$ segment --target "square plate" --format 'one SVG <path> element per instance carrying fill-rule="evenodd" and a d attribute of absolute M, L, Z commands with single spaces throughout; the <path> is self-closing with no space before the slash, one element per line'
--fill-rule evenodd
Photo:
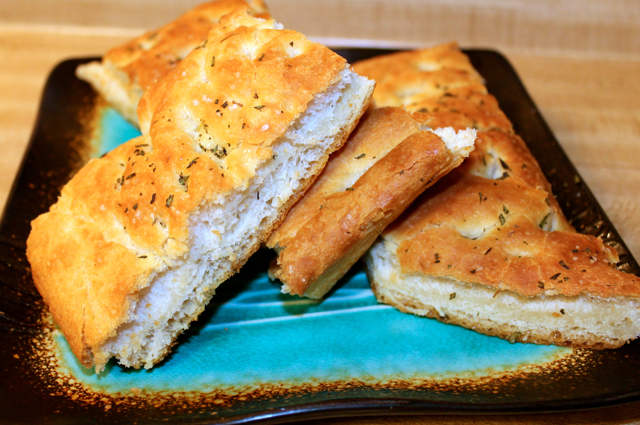
<path fill-rule="evenodd" d="M 0 225 L 0 418 L 13 423 L 154 423 L 160 421 L 171 423 L 278 423 L 323 417 L 404 414 L 459 414 L 549 412 L 605 406 L 640 399 L 640 383 L 636 377 L 640 358 L 640 342 L 636 341 L 617 350 L 593 351 L 513 343 L 429 319 L 403 314 L 390 307 L 377 304 L 360 265 L 356 266 L 322 302 L 281 295 L 278 284 L 269 282 L 265 273 L 272 253 L 260 250 L 234 278 L 222 285 L 206 311 L 180 339 L 171 356 L 151 370 L 128 370 L 111 362 L 100 377 L 78 364 L 60 333 L 47 321 L 43 303 L 33 284 L 25 254 L 25 242 L 30 230 L 30 221 L 54 204 L 61 187 L 85 162 L 138 133 L 102 103 L 88 85 L 75 78 L 75 67 L 91 59 L 65 60 L 53 70 L 46 85 L 35 129 Z M 639 275 L 640 269 L 614 228 L 562 150 L 507 60 L 496 51 L 466 50 L 474 66 L 485 79 L 488 88 L 541 165 L 568 219 L 580 232 L 598 236 L 618 250 L 621 260 L 617 268 Z M 371 49 L 337 49 L 350 63 L 392 51 Z"/>

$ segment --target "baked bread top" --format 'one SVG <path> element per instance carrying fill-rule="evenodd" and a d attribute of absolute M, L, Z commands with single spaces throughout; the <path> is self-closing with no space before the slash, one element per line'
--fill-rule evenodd
<path fill-rule="evenodd" d="M 191 52 L 162 83 L 151 89 L 141 103 L 142 136 L 125 143 L 99 159 L 91 160 L 63 189 L 56 205 L 32 222 L 32 231 L 27 242 L 27 252 L 36 285 L 46 301 L 55 320 L 63 330 L 74 352 L 84 365 L 105 364 L 110 354 L 99 350 L 114 335 L 117 327 L 129 320 L 132 309 L 151 280 L 184 261 L 192 239 L 212 236 L 190 233 L 189 225 L 206 206 L 221 202 L 232 194 L 245 192 L 258 167 L 275 159 L 272 147 L 306 110 L 312 99 L 340 80 L 348 67 L 345 60 L 321 45 L 310 42 L 297 32 L 281 29 L 275 22 L 256 19 L 245 8 L 223 18 L 225 33 L 213 31 L 202 47 Z M 230 253 L 230 260 L 236 270 L 241 266 Z M 361 104 L 353 119 L 363 112 Z M 286 199 L 277 201 L 288 205 Z"/>
<path fill-rule="evenodd" d="M 141 96 L 146 90 L 173 70 L 184 57 L 206 39 L 210 30 L 218 24 L 221 17 L 239 8 L 248 8 L 255 17 L 266 19 L 270 18 L 267 8 L 262 0 L 216 0 L 199 5 L 163 27 L 148 32 L 106 52 L 101 62 L 94 62 L 79 67 L 77 73 L 80 78 L 89 82 L 126 118 L 137 125 L 136 108 Z"/>
<path fill-rule="evenodd" d="M 455 170 L 416 202 L 406 214 L 390 226 L 382 237 L 397 244 L 396 253 L 403 273 L 418 273 L 441 277 L 449 277 L 462 282 L 473 282 L 494 287 L 497 291 L 506 290 L 527 296 L 542 295 L 557 295 L 574 296 L 584 293 L 605 298 L 621 296 L 640 297 L 640 278 L 619 271 L 614 267 L 618 260 L 616 251 L 595 237 L 576 233 L 570 226 L 547 188 L 548 184 L 539 172 L 537 164 L 520 138 L 500 132 L 479 133 L 476 149 L 460 168 Z"/>
<path fill-rule="evenodd" d="M 513 134 L 513 128 L 498 106 L 494 98 L 486 92 L 470 63 L 453 43 L 432 49 L 389 55 L 354 64 L 354 69 L 362 75 L 380 79 L 373 96 L 378 102 L 395 104 L 431 116 L 430 125 L 461 127 L 470 123 L 479 130 L 475 149 L 464 163 L 417 199 L 411 207 L 382 234 L 384 240 L 393 242 L 403 272 L 452 278 L 460 282 L 474 282 L 527 296 L 560 294 L 570 296 L 586 293 L 602 297 L 640 296 L 640 278 L 619 271 L 614 267 L 618 260 L 616 251 L 595 237 L 576 233 L 564 216 L 541 169 L 521 138 Z"/>
<path fill-rule="evenodd" d="M 200 45 L 208 36 L 209 31 L 218 23 L 221 17 L 237 9 L 247 7 L 257 18 L 270 19 L 267 8 L 262 0 L 215 0 L 200 5 L 188 11 L 170 23 L 157 29 L 148 32 L 106 52 L 103 59 L 110 62 L 127 74 L 131 82 L 137 84 L 145 90 L 177 66 L 177 63 L 196 47 Z"/>
<path fill-rule="evenodd" d="M 460 51 L 456 43 L 449 43 L 429 49 L 402 52 L 376 57 L 358 62 L 353 64 L 353 69 L 358 73 L 376 81 L 376 88 L 373 96 L 377 106 L 401 106 L 411 111 L 416 111 L 422 107 L 417 105 L 423 101 L 431 101 L 440 97 L 453 90 L 464 88 L 466 93 L 487 94 L 482 78 L 472 66 L 467 56 Z"/>
<path fill-rule="evenodd" d="M 330 160 L 316 182 L 305 194 L 304 198 L 291 209 L 287 219 L 270 237 L 269 245 L 276 245 L 280 242 L 287 246 L 286 240 L 295 236 L 298 232 L 312 217 L 317 215 L 326 200 L 327 196 L 334 196 L 339 193 L 343 196 L 351 195 L 349 190 L 360 177 L 397 145 L 412 134 L 421 131 L 421 123 L 401 108 L 387 107 L 385 108 L 371 108 L 363 117 L 359 125 L 351 135 L 349 140 L 343 148 L 333 154 Z"/>

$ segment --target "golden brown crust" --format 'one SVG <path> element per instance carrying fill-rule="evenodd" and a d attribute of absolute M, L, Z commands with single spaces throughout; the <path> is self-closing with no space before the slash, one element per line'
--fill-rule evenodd
<path fill-rule="evenodd" d="M 513 133 L 512 124 L 500 109 L 494 97 L 488 94 L 481 77 L 455 43 L 449 43 L 431 49 L 403 52 L 378 57 L 355 63 L 352 68 L 357 72 L 377 81 L 374 99 L 378 106 L 401 106 L 407 111 L 417 113 L 417 119 L 424 121 L 429 117 L 429 126 L 433 128 L 452 127 L 457 130 L 471 128 L 483 131 L 496 130 Z"/>
<path fill-rule="evenodd" d="M 513 130 L 511 123 L 500 109 L 496 100 L 491 94 L 477 92 L 472 85 L 451 89 L 439 96 L 429 99 L 424 99 L 414 104 L 405 106 L 406 110 L 425 116 L 418 119 L 425 119 L 428 115 L 430 128 L 450 127 L 457 129 L 474 128 L 481 131 L 497 130 L 512 134 Z"/>
<path fill-rule="evenodd" d="M 145 259 L 127 246 L 123 229 L 114 215 L 114 211 L 107 210 L 106 206 L 115 202 L 112 194 L 94 190 L 112 182 L 119 170 L 111 154 L 103 160 L 92 160 L 64 188 L 59 202 L 51 208 L 51 212 L 42 215 L 32 222 L 32 229 L 27 244 L 27 252 L 36 286 L 47 304 L 54 319 L 64 332 L 72 349 L 82 364 L 88 367 L 94 363 L 91 348 L 99 345 L 115 333 L 115 329 L 126 320 L 132 302 L 137 300 L 136 293 L 144 287 L 153 269 L 161 267 L 155 256 L 148 255 Z"/>
<path fill-rule="evenodd" d="M 428 131 L 420 131 L 421 124 L 400 108 L 380 108 L 369 111 L 343 149 L 332 155 L 328 165 L 303 199 L 294 206 L 281 227 L 277 229 L 268 241 L 268 246 L 279 250 L 277 265 L 270 272 L 282 281 L 286 292 L 319 299 L 337 282 L 371 245 L 379 233 L 405 209 L 420 193 L 461 162 L 463 158 L 455 158 L 437 135 Z"/>
<path fill-rule="evenodd" d="M 635 276 L 623 273 L 612 267 L 618 260 L 614 249 L 606 246 L 597 238 L 576 233 L 567 222 L 550 190 L 550 186 L 542 174 L 539 167 L 520 138 L 497 131 L 486 132 L 480 132 L 474 151 L 463 165 L 444 178 L 438 185 L 418 199 L 404 217 L 394 223 L 383 236 L 398 243 L 398 257 L 404 273 L 418 272 L 427 275 L 451 277 L 460 281 L 479 283 L 529 296 L 545 293 L 557 293 L 573 297 L 584 292 L 607 298 L 615 295 L 640 296 L 640 279 Z"/>
<path fill-rule="evenodd" d="M 359 74 L 375 80 L 377 85 L 374 94 L 374 100 L 378 106 L 403 106 L 409 110 L 414 111 L 421 108 L 418 104 L 423 101 L 429 101 L 444 95 L 449 92 L 462 88 L 479 93 L 487 93 L 480 76 L 475 70 L 467 57 L 458 48 L 457 44 L 451 43 L 429 49 L 403 52 L 377 57 L 353 64 L 353 69 Z"/>
<path fill-rule="evenodd" d="M 567 221 L 551 192 L 551 186 L 523 141 L 513 133 L 513 129 L 493 98 L 469 76 L 476 75 L 468 69 L 454 45 L 446 45 L 428 51 L 403 53 L 370 60 L 353 66 L 362 75 L 381 78 L 373 96 L 379 103 L 401 105 L 414 112 L 416 117 L 432 116 L 429 125 L 460 127 L 471 123 L 479 130 L 476 148 L 463 164 L 422 195 L 404 214 L 383 232 L 383 240 L 392 242 L 402 275 L 448 278 L 458 282 L 485 285 L 499 291 L 508 291 L 522 296 L 559 295 L 574 297 L 586 294 L 607 299 L 621 297 L 640 298 L 640 278 L 618 271 L 614 266 L 618 259 L 616 251 L 595 237 L 578 234 Z M 471 321 L 461 317 L 437 319 L 473 328 L 480 332 L 507 338 L 517 329 L 492 323 L 487 317 Z M 535 342 L 598 348 L 617 346 L 618 342 L 587 340 L 565 341 L 563 335 L 549 334 L 530 335 Z M 422 57 L 456 58 L 446 89 L 443 93 L 443 66 L 434 72 L 421 70 L 427 67 Z M 434 316 L 428 301 L 397 299 L 390 301 L 388 296 L 383 299 L 405 311 Z"/>
<path fill-rule="evenodd" d="M 80 67 L 78 73 L 79 77 L 89 82 L 132 123 L 138 123 L 135 113 L 139 100 L 144 92 L 172 71 L 183 58 L 192 50 L 203 43 L 211 29 L 217 25 L 221 17 L 240 8 L 248 8 L 255 17 L 266 19 L 270 18 L 266 6 L 262 0 L 216 0 L 199 5 L 163 27 L 150 31 L 122 45 L 113 48 L 104 55 L 101 63 L 96 62 Z"/>
<path fill-rule="evenodd" d="M 400 108 L 372 108 L 367 111 L 343 148 L 334 153 L 314 185 L 305 193 L 304 201 L 297 204 L 292 208 L 286 221 L 272 235 L 268 244 L 276 245 L 281 240 L 285 240 L 294 236 L 317 212 L 328 194 L 344 192 L 348 188 L 370 168 L 401 141 L 420 130 L 420 123 L 409 114 Z"/>
<path fill-rule="evenodd" d="M 259 166 L 274 160 L 272 146 L 306 109 L 315 96 L 322 93 L 339 80 L 347 65 L 344 60 L 323 46 L 310 42 L 294 31 L 272 29 L 275 23 L 255 20 L 242 11 L 224 18 L 230 32 L 226 35 L 213 31 L 206 45 L 188 55 L 165 80 L 151 89 L 141 103 L 143 135 L 120 146 L 101 158 L 90 161 L 63 189 L 58 203 L 49 212 L 36 219 L 27 243 L 27 255 L 31 264 L 35 283 L 70 343 L 73 351 L 85 365 L 102 364 L 109 358 L 100 348 L 128 318 L 142 288 L 148 286 L 154 275 L 183 260 L 189 245 L 189 220 L 202 206 L 218 202 L 228 193 L 245 191 Z M 236 259 L 232 267 L 237 270 L 247 258 Z M 347 137 L 343 133 L 330 149 L 335 148 Z M 319 172 L 324 163 L 315 164 L 315 172 Z"/>

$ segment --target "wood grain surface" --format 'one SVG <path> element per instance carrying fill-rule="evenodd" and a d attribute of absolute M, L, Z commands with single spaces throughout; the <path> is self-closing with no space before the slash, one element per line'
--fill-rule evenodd
<path fill-rule="evenodd" d="M 297 30 L 308 36 L 355 40 L 366 42 L 402 44 L 440 43 L 454 39 L 467 47 L 490 46 L 495 48 L 543 53 L 634 60 L 640 60 L 640 6 L 636 0 L 394 0 L 265 0 L 274 16 L 288 28 Z M 0 23 L 140 29 L 157 27 L 204 0 L 30 0 L 10 1 L 0 1 Z"/>
<path fill-rule="evenodd" d="M 469 0 L 454 2 L 469 9 L 461 18 L 456 16 L 450 2 L 430 1 L 426 8 L 443 19 L 424 25 L 425 4 L 415 0 L 402 1 L 398 7 L 393 1 L 372 0 L 366 9 L 363 2 L 300 0 L 297 12 L 285 7 L 285 0 L 268 1 L 273 12 L 287 26 L 304 31 L 309 35 L 343 43 L 417 46 L 457 39 L 463 47 L 485 47 L 498 49 L 511 61 L 555 135 L 619 231 L 636 258 L 640 259 L 640 96 L 640 7 L 636 1 L 601 2 L 593 0 L 561 2 L 546 0 L 540 2 L 496 0 L 484 2 Z M 74 57 L 98 56 L 108 48 L 138 33 L 143 25 L 158 25 L 195 2 L 166 1 L 158 13 L 141 13 L 151 0 L 137 2 L 113 1 L 108 8 L 105 1 L 62 0 L 53 2 L 25 1 L 0 3 L 0 115 L 0 205 L 3 209 L 30 137 L 46 77 L 57 62 Z M 511 416 L 392 416 L 376 418 L 347 418 L 307 422 L 311 424 L 525 424 L 640 424 L 640 402 L 626 405 L 573 413 Z M 113 3 L 132 13 L 115 12 Z M 341 19 L 314 18 L 314 16 L 343 16 Z M 406 18 L 389 22 L 388 15 Z M 88 4 L 93 5 L 92 13 L 88 14 Z M 132 20 L 135 11 L 140 20 Z M 74 8 L 74 13 L 62 13 Z"/>

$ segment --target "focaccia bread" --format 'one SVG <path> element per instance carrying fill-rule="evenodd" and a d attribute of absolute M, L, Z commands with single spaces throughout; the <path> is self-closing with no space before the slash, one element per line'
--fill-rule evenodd
<path fill-rule="evenodd" d="M 216 26 L 222 16 L 239 8 L 248 7 L 252 14 L 259 18 L 269 19 L 269 14 L 263 0 L 215 0 L 200 5 L 187 12 L 172 22 L 156 30 L 150 31 L 124 44 L 111 49 L 104 56 L 102 60 L 79 66 L 76 73 L 79 78 L 88 82 L 112 106 L 129 121 L 138 126 L 136 110 L 143 93 L 177 66 L 180 61 L 192 50 L 203 43 L 211 29 Z"/>
<path fill-rule="evenodd" d="M 142 137 L 127 142 L 100 159 L 91 160 L 63 189 L 59 202 L 33 222 L 26 249 L 36 285 L 81 363 L 100 371 L 112 356 L 125 366 L 150 368 L 169 352 L 177 337 L 201 313 L 218 285 L 239 269 L 284 217 L 288 210 L 323 168 L 330 153 L 342 145 L 367 107 L 375 83 L 352 72 L 345 60 L 325 47 L 308 41 L 299 32 L 284 30 L 272 21 L 257 20 L 241 9 L 222 19 L 229 33 L 211 33 L 204 46 L 191 52 L 163 81 L 146 93 L 140 105 Z"/>
<path fill-rule="evenodd" d="M 384 228 L 403 212 L 417 196 L 451 170 L 461 164 L 473 148 L 475 130 L 462 130 L 457 133 L 451 128 L 430 130 L 426 123 L 417 120 L 401 108 L 388 107 L 369 110 L 342 149 L 331 156 L 327 166 L 306 194 L 291 210 L 283 223 L 271 236 L 266 245 L 278 252 L 277 261 L 271 265 L 270 274 L 283 282 L 283 292 L 314 298 L 322 298 L 364 253 Z"/>
<path fill-rule="evenodd" d="M 474 120 L 479 131 L 475 149 L 463 164 L 418 198 L 414 204 L 386 230 L 365 256 L 368 275 L 378 300 L 396 307 L 402 311 L 429 317 L 513 341 L 591 348 L 615 348 L 640 335 L 640 278 L 615 269 L 618 259 L 616 251 L 595 237 L 578 234 L 567 221 L 551 192 L 551 187 L 522 139 L 513 134 L 511 125 L 503 122 L 495 102 L 479 102 L 468 94 L 483 92 L 457 83 L 452 77 L 448 84 L 457 88 L 424 95 L 419 101 L 440 125 L 458 126 Z M 382 74 L 390 57 L 369 60 L 366 67 Z M 410 67 L 413 59 L 430 55 L 424 52 L 403 53 L 401 64 Z M 425 86 L 430 86 L 430 73 L 419 71 Z M 363 68 L 356 63 L 354 68 L 364 75 Z M 444 79 L 438 71 L 433 78 Z M 403 92 L 399 81 L 396 92 Z"/>

